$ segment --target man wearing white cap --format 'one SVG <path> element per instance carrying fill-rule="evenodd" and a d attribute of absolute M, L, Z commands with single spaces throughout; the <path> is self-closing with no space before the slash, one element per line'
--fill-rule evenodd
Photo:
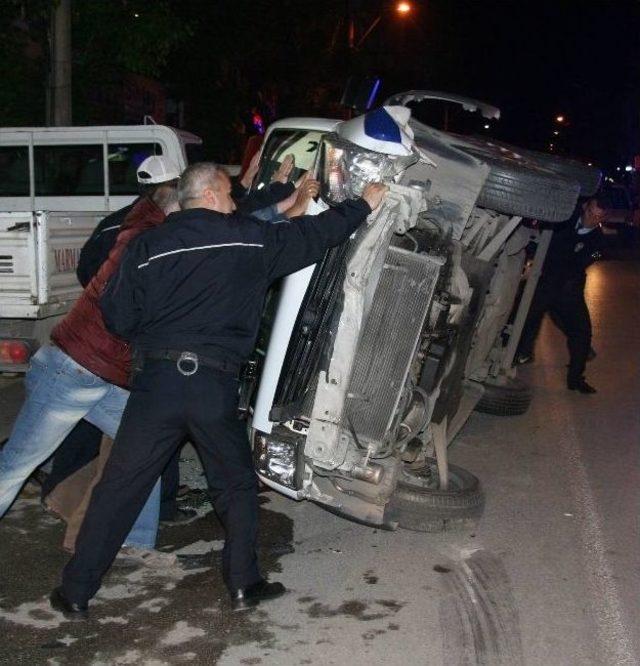
<path fill-rule="evenodd" d="M 76 274 L 82 286 L 86 287 L 90 280 L 97 272 L 102 264 L 107 258 L 110 251 L 114 244 L 121 227 L 126 217 L 140 199 L 140 197 L 150 193 L 157 184 L 173 180 L 179 176 L 178 168 L 172 163 L 169 168 L 170 160 L 161 156 L 150 156 L 141 162 L 136 173 L 140 196 L 130 204 L 110 214 L 101 221 L 83 247 L 79 259 Z"/>
<path fill-rule="evenodd" d="M 67 316 L 53 329 L 50 344 L 41 347 L 32 359 L 25 380 L 27 397 L 15 422 L 11 437 L 0 451 L 0 518 L 7 511 L 32 471 L 51 455 L 79 421 L 83 418 L 114 439 L 129 395 L 128 387 L 131 361 L 129 346 L 106 329 L 98 303 L 99 298 L 108 279 L 117 269 L 126 246 L 139 234 L 162 223 L 168 213 L 178 210 L 177 197 L 178 168 L 167 158 L 154 156 L 145 160 L 138 169 L 138 181 L 153 186 L 135 204 L 126 217 L 111 252 Z M 136 545 L 153 548 L 157 531 L 160 487 L 156 483 L 132 531 Z"/>

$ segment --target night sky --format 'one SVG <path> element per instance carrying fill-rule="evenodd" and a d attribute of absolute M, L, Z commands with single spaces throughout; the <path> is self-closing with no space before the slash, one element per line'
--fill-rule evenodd
<path fill-rule="evenodd" d="M 497 1 L 493 0 L 423 0 L 414 4 L 419 8 L 408 26 L 399 27 L 397 19 L 367 47 L 384 50 L 385 42 L 398 38 L 398 31 L 404 31 L 406 43 L 404 56 L 416 55 L 422 62 L 405 77 L 395 68 L 387 75 L 387 87 L 429 87 L 463 94 L 496 104 L 503 112 L 502 118 L 489 133 L 532 147 L 548 149 L 549 143 L 554 142 L 554 150 L 599 163 L 609 169 L 630 161 L 640 150 L 640 3 L 622 0 L 599 2 L 580 0 Z M 559 113 L 568 119 L 563 128 L 553 121 Z M 561 133 L 554 138 L 554 129 Z"/>
<path fill-rule="evenodd" d="M 254 111 L 262 112 L 265 122 L 292 115 L 344 116 L 339 100 L 349 76 L 377 75 L 383 79 L 378 102 L 399 91 L 419 88 L 458 93 L 499 105 L 503 118 L 486 129 L 480 117 L 449 110 L 449 129 L 472 131 L 521 145 L 576 157 L 600 166 L 613 176 L 640 152 L 640 0 L 407 0 L 413 9 L 402 18 L 395 10 L 397 0 L 114 0 L 73 0 L 73 117 L 76 124 L 139 122 L 123 114 L 124 100 L 117 83 L 130 74 L 145 76 L 153 85 L 158 81 L 170 100 L 183 103 L 179 122 L 204 138 L 208 158 L 227 162 L 240 159 Z M 0 115 L 6 116 L 3 124 L 44 125 L 50 0 L 0 0 Z M 420 105 L 413 113 L 437 126 L 443 119 L 443 109 L 436 104 Z M 349 20 L 355 27 L 355 50 L 348 47 Z M 560 127 L 553 119 L 561 113 L 567 120 Z M 111 106 L 101 107 L 100 97 L 109 98 Z M 364 41 L 362 37 L 376 23 Z"/>
<path fill-rule="evenodd" d="M 598 164 L 611 174 L 617 166 L 628 164 L 640 150 L 640 2 L 629 0 L 590 1 L 586 0 L 412 0 L 413 10 L 404 20 L 396 14 L 394 0 L 217 0 L 178 0 L 171 6 L 193 25 L 192 39 L 182 47 L 166 74 L 190 105 L 194 132 L 218 98 L 205 99 L 203 72 L 210 64 L 213 72 L 223 59 L 233 64 L 250 83 L 249 90 L 259 90 L 269 83 L 279 91 L 278 115 L 332 115 L 331 110 L 309 104 L 304 92 L 321 83 L 330 87 L 329 96 L 337 101 L 349 74 L 378 74 L 384 81 L 377 101 L 403 89 L 424 88 L 459 93 L 493 103 L 502 109 L 502 119 L 487 131 L 479 117 L 471 129 L 532 148 L 548 150 L 551 142 L 555 153 L 571 155 Z M 379 15 L 382 19 L 356 52 L 347 48 L 347 16 L 353 16 L 357 41 Z M 221 95 L 238 94 L 224 82 L 220 91 Z M 560 129 L 553 121 L 559 113 L 568 120 Z"/>

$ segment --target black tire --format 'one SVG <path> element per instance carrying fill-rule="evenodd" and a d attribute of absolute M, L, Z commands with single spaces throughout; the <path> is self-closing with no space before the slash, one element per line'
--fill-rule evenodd
<path fill-rule="evenodd" d="M 440 532 L 474 528 L 484 509 L 484 496 L 478 479 L 468 471 L 455 465 L 449 465 L 449 490 L 439 490 L 437 464 L 434 459 L 427 459 L 427 465 L 421 470 L 413 472 L 407 464 L 402 468 L 396 488 L 387 507 L 385 514 L 390 521 L 396 521 L 401 528 L 422 532 Z"/>
<path fill-rule="evenodd" d="M 569 158 L 561 157 L 542 152 L 519 148 L 505 143 L 493 141 L 489 142 L 481 137 L 475 137 L 478 142 L 490 143 L 500 149 L 504 149 L 516 155 L 522 156 L 526 162 L 535 167 L 543 169 L 568 179 L 577 181 L 580 187 L 580 196 L 593 196 L 601 186 L 602 172 L 598 169 Z"/>
<path fill-rule="evenodd" d="M 577 181 L 568 179 L 545 170 L 518 161 L 509 157 L 490 155 L 472 148 L 463 148 L 467 152 L 473 154 L 490 166 L 491 170 L 477 200 L 477 205 L 510 215 L 515 215 L 547 222 L 561 222 L 569 218 L 574 211 L 580 191 L 580 187 Z"/>
<path fill-rule="evenodd" d="M 484 383 L 484 393 L 482 397 L 475 407 L 476 411 L 488 414 L 502 416 L 512 416 L 524 414 L 528 409 L 532 399 L 532 393 L 527 384 L 516 378 L 508 380 L 505 384 Z"/>
<path fill-rule="evenodd" d="M 599 170 L 580 163 L 574 160 L 560 158 L 542 153 L 527 152 L 525 154 L 530 161 L 539 160 L 541 167 L 546 170 L 557 174 L 563 177 L 577 181 L 580 187 L 580 196 L 587 197 L 594 195 L 599 189 L 601 184 L 602 174 Z"/>
<path fill-rule="evenodd" d="M 515 215 L 547 222 L 561 222 L 569 218 L 574 211 L 580 190 L 578 181 L 542 167 L 542 165 L 527 158 L 522 150 L 480 138 L 452 135 L 452 142 L 455 147 L 484 162 L 490 167 L 490 172 L 477 201 L 477 205 L 506 214 Z"/>

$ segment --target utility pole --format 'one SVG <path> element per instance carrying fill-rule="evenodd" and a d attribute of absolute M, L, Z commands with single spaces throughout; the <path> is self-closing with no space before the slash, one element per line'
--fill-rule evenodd
<path fill-rule="evenodd" d="M 71 50 L 71 0 L 58 0 L 52 11 L 51 22 L 49 93 L 48 125 L 56 126 L 68 126 L 72 125 Z"/>

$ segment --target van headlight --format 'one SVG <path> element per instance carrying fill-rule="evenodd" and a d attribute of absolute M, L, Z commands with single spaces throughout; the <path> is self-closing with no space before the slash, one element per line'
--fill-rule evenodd
<path fill-rule="evenodd" d="M 304 438 L 276 428 L 270 435 L 256 431 L 253 438 L 253 453 L 256 472 L 262 476 L 288 488 L 295 490 L 301 490 L 304 468 Z"/>
<path fill-rule="evenodd" d="M 319 176 L 322 199 L 335 205 L 349 198 L 360 196 L 365 186 L 372 182 L 388 182 L 420 159 L 417 154 L 406 156 L 394 156 L 372 151 L 367 151 L 352 143 L 347 141 L 333 133 L 325 136 L 322 141 L 319 159 Z"/>

